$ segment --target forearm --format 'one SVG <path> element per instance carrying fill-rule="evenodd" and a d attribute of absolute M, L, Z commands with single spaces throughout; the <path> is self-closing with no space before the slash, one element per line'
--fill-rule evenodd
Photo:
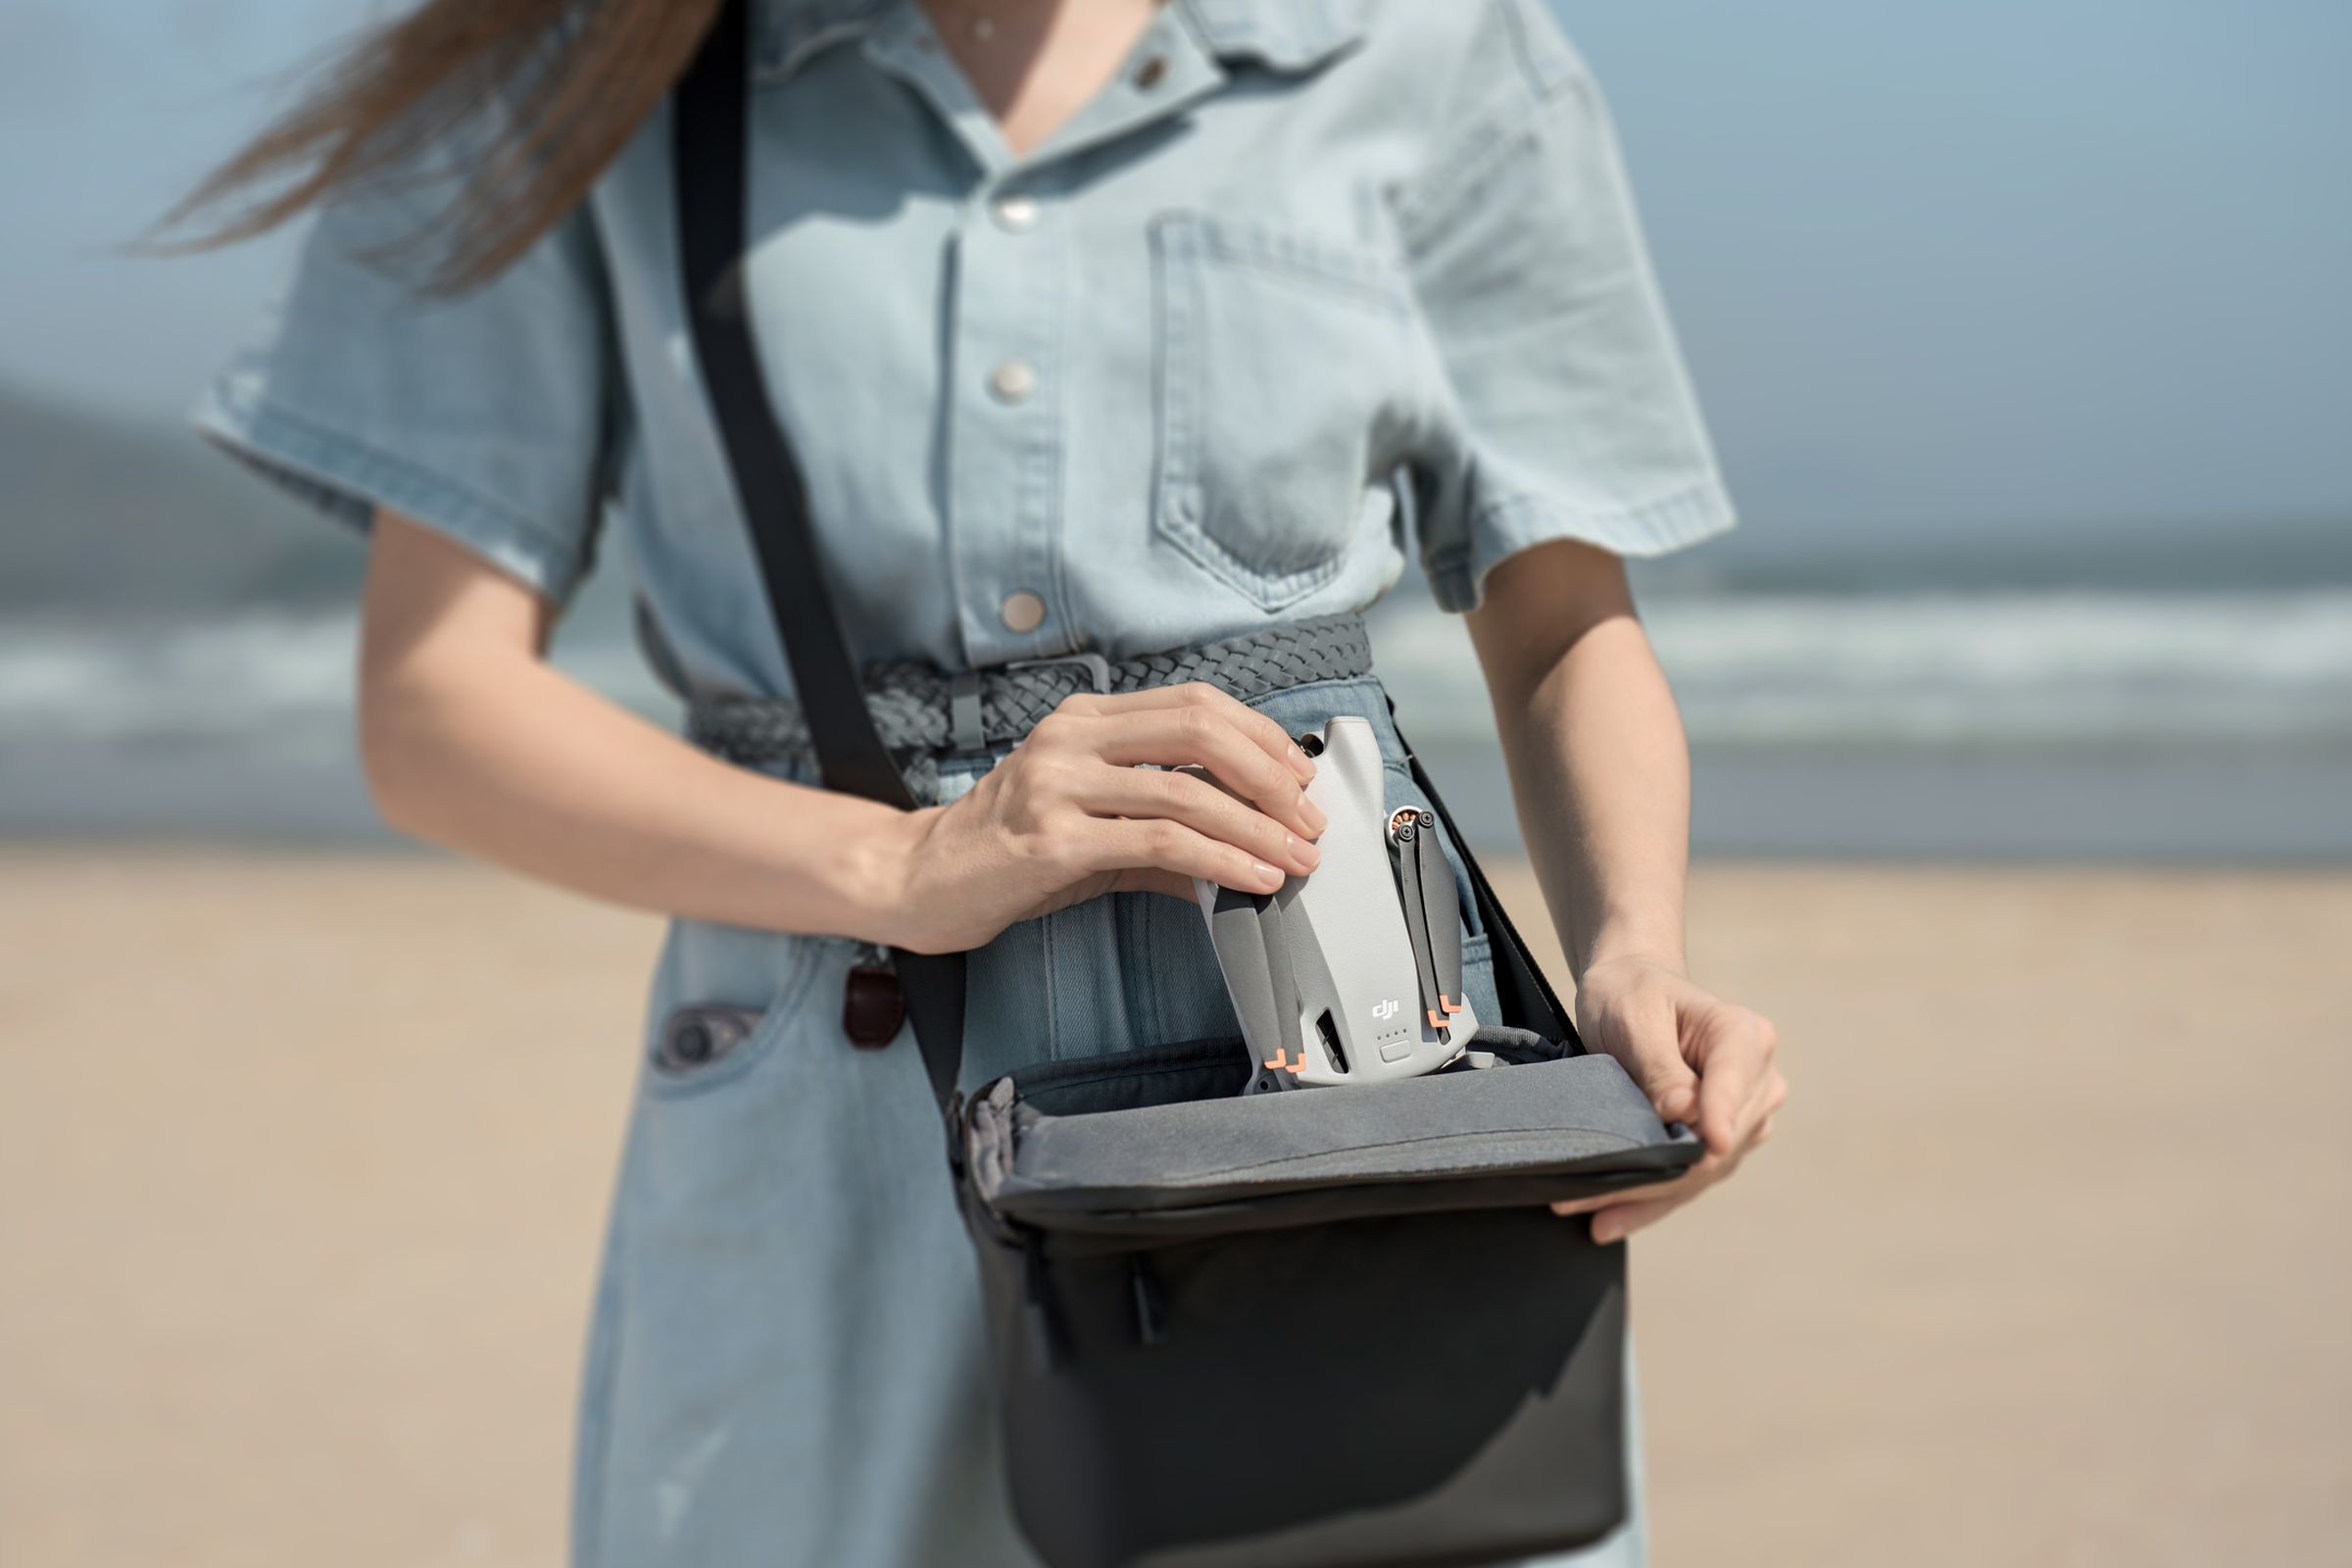
<path fill-rule="evenodd" d="M 867 801 L 778 781 L 718 761 L 545 664 L 542 655 L 554 607 L 423 525 L 389 512 L 378 516 L 366 597 L 360 678 L 361 750 L 379 810 L 398 829 L 608 901 L 688 917 L 765 929 L 893 940 L 912 835 L 923 820 Z"/>
<path fill-rule="evenodd" d="M 1534 564 L 1515 580 L 1498 568 L 1472 625 L 1490 686 L 1523 836 L 1575 977 L 1613 957 L 1641 957 L 1679 971 L 1685 965 L 1684 909 L 1690 797 L 1688 747 L 1672 696 L 1613 562 L 1579 547 L 1560 547 L 1575 556 Z"/>
<path fill-rule="evenodd" d="M 1609 1197 L 1592 1221 L 1594 1240 L 1608 1245 L 1660 1217 L 1727 1175 L 1766 1137 L 1788 1086 L 1772 1063 L 1778 1041 L 1769 1019 L 1706 992 L 1685 973 L 1683 914 L 1690 791 L 1688 749 L 1672 696 L 1634 611 L 1622 564 L 1605 551 L 1558 540 L 1506 558 L 1488 576 L 1485 601 L 1468 618 L 1495 708 L 1523 831 L 1577 982 L 1576 1024 L 1584 1041 L 1623 1065 L 1663 1119 L 1694 1127 L 1707 1151 L 1692 1172 L 1670 1187 Z"/>
<path fill-rule="evenodd" d="M 718 761 L 544 664 L 518 658 L 483 661 L 461 672 L 413 666 L 373 681 L 365 696 L 364 752 L 379 809 L 403 831 L 604 900 L 675 915 L 759 928 L 891 940 L 893 839 L 910 825 L 900 811 L 856 798 L 775 780 Z"/>

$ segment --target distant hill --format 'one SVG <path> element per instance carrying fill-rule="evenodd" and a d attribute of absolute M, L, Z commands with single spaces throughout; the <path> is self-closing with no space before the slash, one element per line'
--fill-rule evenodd
<path fill-rule="evenodd" d="M 212 449 L 185 426 L 126 422 L 52 402 L 23 390 L 0 387 L 0 610 L 194 612 L 259 601 L 293 603 L 351 597 L 361 579 L 365 552 L 341 530 Z"/>

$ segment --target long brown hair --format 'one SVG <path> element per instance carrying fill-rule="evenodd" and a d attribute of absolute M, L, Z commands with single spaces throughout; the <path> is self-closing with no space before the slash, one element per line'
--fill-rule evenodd
<path fill-rule="evenodd" d="M 683 73 L 719 8 L 720 0 L 427 0 L 414 11 L 369 32 L 323 67 L 289 110 L 209 175 L 160 221 L 158 232 L 199 223 L 198 233 L 160 249 L 204 249 L 254 236 L 289 220 L 334 194 L 397 172 L 414 154 L 498 106 L 487 149 L 417 241 L 438 240 L 428 287 L 459 291 L 498 273 L 566 215 Z"/>

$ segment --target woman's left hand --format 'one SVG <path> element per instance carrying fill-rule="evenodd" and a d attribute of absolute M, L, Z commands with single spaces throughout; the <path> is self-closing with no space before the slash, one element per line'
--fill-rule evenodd
<path fill-rule="evenodd" d="M 1752 1009 L 1724 1002 L 1665 963 L 1637 956 L 1596 961 L 1583 976 L 1577 994 L 1578 1023 L 1588 1048 L 1614 1056 L 1648 1097 L 1662 1120 L 1690 1124 L 1706 1145 L 1703 1158 L 1675 1182 L 1553 1205 L 1559 1214 L 1591 1213 L 1594 1241 L 1610 1244 L 1653 1222 L 1733 1174 L 1744 1156 L 1766 1141 L 1788 1089 L 1775 1062 L 1779 1041 L 1773 1023 Z"/>

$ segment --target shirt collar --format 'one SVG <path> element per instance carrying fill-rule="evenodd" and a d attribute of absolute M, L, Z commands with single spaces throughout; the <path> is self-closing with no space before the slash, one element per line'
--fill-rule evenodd
<path fill-rule="evenodd" d="M 1305 72 L 1356 41 L 1363 34 L 1365 0 L 1167 0 L 1190 15 L 1210 50 L 1222 59 L 1253 59 L 1276 70 Z"/>
<path fill-rule="evenodd" d="M 1277 71 L 1308 71 L 1359 39 L 1364 29 L 1365 0 L 1165 0 L 1186 15 L 1210 52 L 1222 60 L 1253 59 Z M 764 82 L 790 75 L 814 50 L 860 34 L 887 12 L 914 0 L 760 0 L 756 47 L 756 75 Z"/>
<path fill-rule="evenodd" d="M 811 54 L 831 43 L 859 35 L 899 0 L 758 0 L 754 48 L 755 79 L 763 83 L 777 81 L 797 71 Z"/>

